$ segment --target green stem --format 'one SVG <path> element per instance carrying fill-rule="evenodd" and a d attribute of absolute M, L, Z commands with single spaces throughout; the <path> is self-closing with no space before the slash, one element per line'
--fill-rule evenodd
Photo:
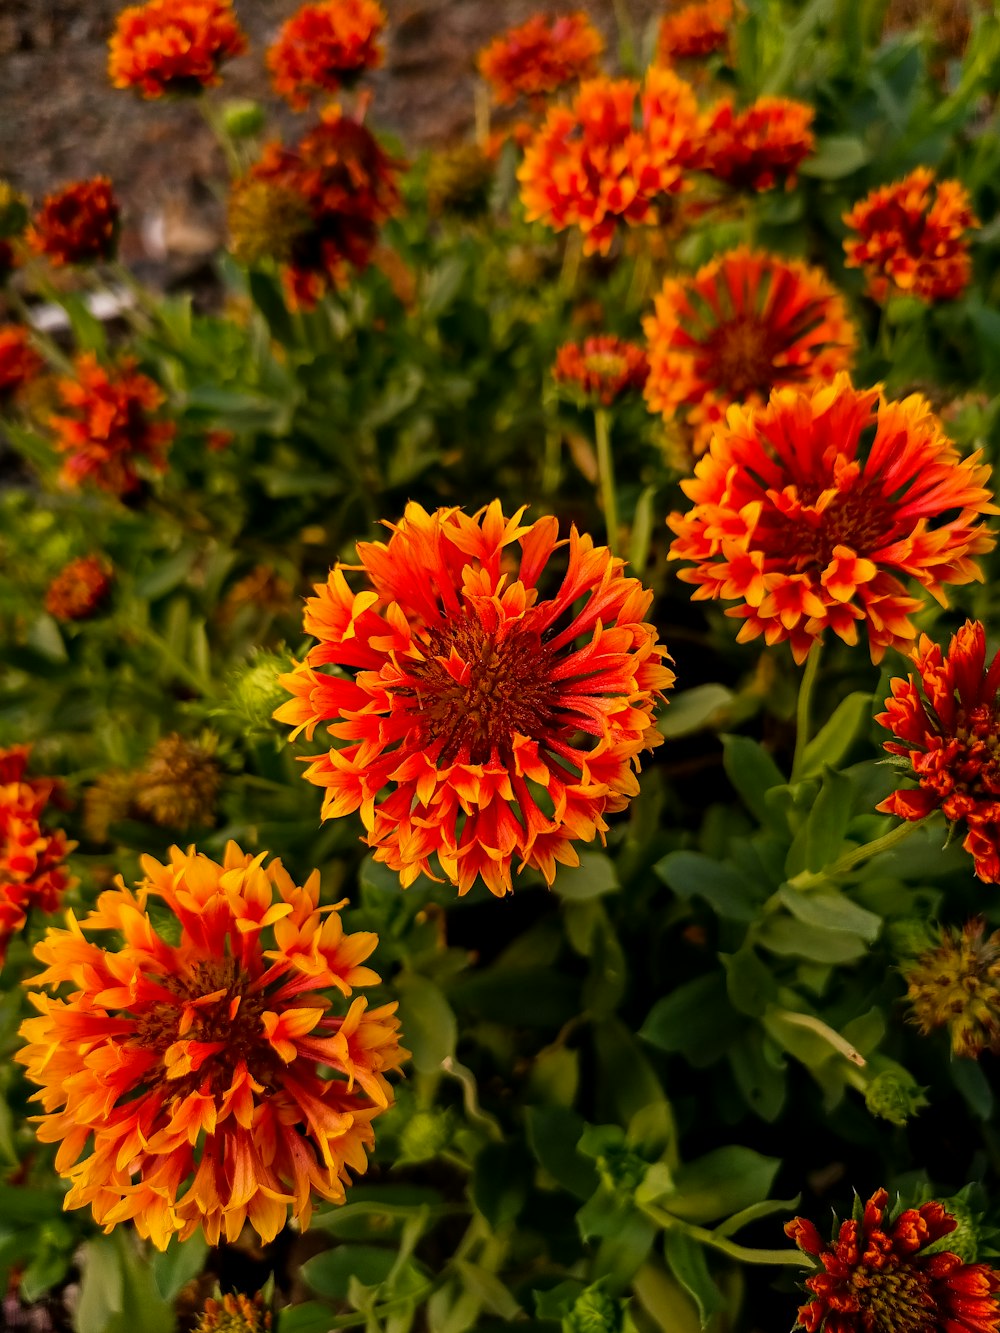
<path fill-rule="evenodd" d="M 243 166 L 237 149 L 222 120 L 212 103 L 204 96 L 199 96 L 196 100 L 201 114 L 222 149 L 231 177 L 236 178 L 243 174 Z"/>
<path fill-rule="evenodd" d="M 213 692 L 211 683 L 190 667 L 166 642 L 163 638 L 148 626 L 133 623 L 130 627 L 130 633 L 135 635 L 159 653 L 164 662 L 168 665 L 178 678 L 183 680 L 200 694 L 209 697 Z"/>
<path fill-rule="evenodd" d="M 715 1249 L 740 1263 L 788 1265 L 810 1268 L 814 1266 L 811 1259 L 797 1249 L 784 1249 L 776 1250 L 747 1248 L 705 1228 L 686 1222 L 653 1205 L 642 1205 L 642 1211 L 664 1229 L 679 1229 L 695 1241 Z"/>
<path fill-rule="evenodd" d="M 583 242 L 582 234 L 577 227 L 572 227 L 567 236 L 564 249 L 563 258 L 558 284 L 558 292 L 561 300 L 567 301 L 573 296 L 579 271 L 582 254 Z"/>
<path fill-rule="evenodd" d="M 625 304 L 630 308 L 641 307 L 645 304 L 652 274 L 652 259 L 647 248 L 643 249 L 636 258 Z"/>
<path fill-rule="evenodd" d="M 618 553 L 619 535 L 618 515 L 615 482 L 610 443 L 610 433 L 609 414 L 605 408 L 597 407 L 594 412 L 596 444 L 600 491 L 606 526 L 608 547 L 614 555 Z"/>
<path fill-rule="evenodd" d="M 32 321 L 32 312 L 18 292 L 9 287 L 5 294 L 8 303 L 30 334 L 32 341 L 43 354 L 48 362 L 64 375 L 75 376 L 75 370 L 71 360 L 48 335 L 35 327 Z"/>
<path fill-rule="evenodd" d="M 633 24 L 627 6 L 626 0 L 612 0 L 614 13 L 619 36 L 619 58 L 623 73 L 630 76 L 638 73 L 638 64 Z"/>
<path fill-rule="evenodd" d="M 903 821 L 888 833 L 861 845 L 846 853 L 830 866 L 819 872 L 802 872 L 788 881 L 790 888 L 806 889 L 848 872 L 863 862 L 895 847 L 904 841 L 928 821 L 924 819 L 916 821 Z"/>
<path fill-rule="evenodd" d="M 818 667 L 821 650 L 821 642 L 816 639 L 807 655 L 799 689 L 796 711 L 796 736 L 791 775 L 791 781 L 796 781 L 800 773 L 809 739 L 812 696 L 818 673 Z"/>

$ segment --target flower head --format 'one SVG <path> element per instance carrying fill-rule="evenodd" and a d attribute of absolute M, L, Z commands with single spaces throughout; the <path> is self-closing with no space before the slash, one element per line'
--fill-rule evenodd
<path fill-rule="evenodd" d="M 150 379 L 136 370 L 134 360 L 125 357 L 113 371 L 102 368 L 93 353 L 83 353 L 75 359 L 76 378 L 62 378 L 57 385 L 67 413 L 50 419 L 56 434 L 56 447 L 67 456 L 61 475 L 66 484 L 79 485 L 87 481 L 117 496 L 129 493 L 140 484 L 135 460 L 142 458 L 157 472 L 166 470 L 165 454 L 176 432 L 173 422 L 155 419 L 154 414 L 166 399 L 161 389 Z"/>
<path fill-rule="evenodd" d="M 50 914 L 57 910 L 63 893 L 74 883 L 63 862 L 75 844 L 67 842 L 63 831 L 50 831 L 41 821 L 46 807 L 58 786 L 56 780 L 26 776 L 30 746 L 17 746 L 0 751 L 0 966 L 4 960 L 11 937 L 23 928 L 31 909 Z"/>
<path fill-rule="evenodd" d="M 159 1248 L 202 1229 L 210 1244 L 236 1239 L 247 1220 L 266 1243 L 284 1227 L 290 1210 L 304 1228 L 312 1215 L 312 1195 L 342 1203 L 350 1171 L 363 1172 L 374 1140 L 372 1122 L 393 1100 L 386 1076 L 403 1061 L 392 1003 L 369 1010 L 365 997 L 350 998 L 353 990 L 379 981 L 363 963 L 378 943 L 373 933 L 345 934 L 338 906 L 320 908 L 318 871 L 298 888 L 278 861 L 249 856 L 230 841 L 222 865 L 195 851 L 172 848 L 168 865 L 143 856 L 144 878 L 134 893 L 122 883 L 101 895 L 96 908 L 80 923 L 69 913 L 67 930 L 51 928 L 34 952 L 44 968 L 33 980 L 40 986 L 71 988 L 63 999 L 36 992 L 29 997 L 40 1013 L 20 1028 L 27 1045 L 16 1055 L 39 1088 L 39 1139 L 60 1144 L 55 1170 L 71 1181 L 66 1208 L 91 1207 L 96 1221 L 108 1230 L 127 1219 Z M 114 932 L 123 943 L 97 944 L 100 932 Z M 166 939 L 157 928 L 165 913 L 172 930 Z"/>
<path fill-rule="evenodd" d="M 267 1333 L 272 1327 L 272 1313 L 265 1308 L 260 1292 L 252 1298 L 242 1294 L 225 1293 L 220 1299 L 210 1298 L 206 1301 L 203 1313 L 194 1329 L 194 1333 Z"/>
<path fill-rule="evenodd" d="M 607 253 L 618 225 L 656 225 L 661 219 L 663 200 L 687 187 L 682 171 L 693 149 L 697 112 L 693 90 L 670 70 L 650 67 L 643 87 L 629 79 L 596 78 L 583 83 L 571 106 L 551 106 L 545 121 L 528 145 L 518 175 L 528 221 L 542 220 L 557 231 L 576 225 L 584 235 L 584 253 Z"/>
<path fill-rule="evenodd" d="M 965 231 L 980 225 L 965 187 L 957 180 L 936 181 L 933 169 L 920 166 L 900 181 L 875 189 L 844 216 L 844 223 L 859 236 L 844 240 L 847 267 L 862 267 L 868 282 L 868 292 L 879 303 L 895 291 L 927 301 L 956 299 L 968 285 L 972 271 Z"/>
<path fill-rule="evenodd" d="M 679 413 L 694 434 L 696 453 L 704 452 L 715 426 L 724 421 L 727 408 L 735 402 L 746 406 L 763 404 L 773 388 L 825 380 L 849 366 L 855 337 L 842 298 L 820 270 L 792 260 L 740 248 L 712 260 L 692 276 L 668 278 L 655 299 L 655 313 L 643 321 L 649 345 L 650 375 L 645 389 L 648 406 L 670 420 Z"/>
<path fill-rule="evenodd" d="M 701 127 L 697 166 L 735 188 L 757 192 L 771 189 L 782 182 L 788 189 L 794 185 L 798 166 L 814 152 L 815 142 L 811 128 L 814 112 L 807 104 L 779 97 L 766 96 L 759 98 L 742 112 L 736 112 L 730 99 L 723 99 L 705 115 Z"/>
<path fill-rule="evenodd" d="M 293 254 L 296 243 L 311 231 L 312 221 L 309 207 L 301 192 L 293 186 L 250 176 L 235 182 L 229 198 L 228 215 L 230 247 L 234 256 L 240 263 L 251 266 L 267 258 L 286 263 Z"/>
<path fill-rule="evenodd" d="M 224 62 L 245 52 L 248 42 L 236 19 L 230 0 L 148 0 L 147 4 L 128 7 L 119 14 L 110 42 L 108 72 L 115 88 L 135 88 L 147 99 L 159 98 L 166 94 L 195 93 L 221 82 L 219 71 Z"/>
<path fill-rule="evenodd" d="M 205 827 L 214 823 L 216 799 L 221 780 L 220 767 L 214 756 L 214 744 L 189 740 L 176 733 L 161 738 L 153 747 L 143 766 L 134 776 L 133 798 L 137 809 L 156 824 L 172 829 L 185 830 L 193 826 Z"/>
<path fill-rule="evenodd" d="M 27 240 L 32 249 L 46 256 L 54 266 L 58 266 L 108 260 L 113 257 L 116 246 L 120 211 L 109 178 L 98 176 L 91 179 L 72 183 L 45 198 L 27 233 Z"/>
<path fill-rule="evenodd" d="M 701 58 L 726 48 L 729 36 L 728 29 L 733 16 L 733 0 L 693 0 L 674 13 L 664 15 L 660 23 L 657 45 L 657 60 L 666 65 L 678 59 Z"/>
<path fill-rule="evenodd" d="M 908 594 L 902 580 L 911 579 L 943 603 L 945 586 L 981 578 L 973 557 L 991 550 L 995 539 L 982 528 L 982 515 L 998 513 L 985 486 L 990 470 L 976 455 L 962 460 L 923 398 L 915 394 L 899 402 L 888 402 L 877 390 L 856 390 L 842 372 L 828 385 L 774 390 L 765 408 L 733 407 L 683 489 L 694 505 L 686 514 L 674 513 L 667 522 L 676 534 L 669 557 L 695 563 L 678 577 L 696 585 L 695 599 L 721 598 L 740 602 L 726 613 L 744 620 L 740 642 L 764 635 L 768 645 L 788 640 L 796 661 L 803 662 L 812 644 L 829 628 L 848 644 L 856 642 L 859 621 L 866 629 L 873 661 L 879 662 L 888 646 L 907 647 L 916 633 L 911 617 L 922 601 Z"/>
<path fill-rule="evenodd" d="M 967 830 L 963 846 L 974 857 L 976 874 L 985 882 L 1000 883 L 1000 747 L 997 740 L 1000 717 L 1000 652 L 987 665 L 985 629 L 980 622 L 968 621 L 951 639 L 947 655 L 924 635 L 911 657 L 916 672 L 891 681 L 892 696 L 876 720 L 893 733 L 894 740 L 885 743 L 885 749 L 908 760 L 918 788 L 895 791 L 877 808 L 915 821 L 939 808 L 950 821 L 963 822 Z"/>
<path fill-rule="evenodd" d="M 267 51 L 267 63 L 275 90 L 297 110 L 306 109 L 313 92 L 334 92 L 342 86 L 351 84 L 364 70 L 378 67 L 383 61 L 378 39 L 386 22 L 385 12 L 376 0 L 321 0 L 317 3 L 303 5 L 282 27 L 276 41 Z"/>
<path fill-rule="evenodd" d="M 936 941 L 901 968 L 908 986 L 906 998 L 911 1008 L 913 1020 L 925 1036 L 938 1027 L 947 1027 L 951 1039 L 952 1051 L 957 1058 L 976 1058 L 985 1051 L 1000 1055 L 1000 930 L 987 936 L 985 919 L 978 917 L 968 921 L 960 931 L 947 926 L 940 930 Z"/>
<path fill-rule="evenodd" d="M 646 381 L 649 369 L 645 352 L 637 345 L 611 335 L 597 335 L 584 340 L 583 344 L 568 343 L 558 348 L 553 373 L 556 381 L 578 389 L 583 396 L 608 406 L 628 391 L 641 391 Z"/>
<path fill-rule="evenodd" d="M 487 211 L 494 174 L 494 161 L 477 143 L 465 142 L 437 151 L 431 159 L 427 175 L 427 210 L 433 215 L 451 215 L 473 219 Z"/>
<path fill-rule="evenodd" d="M 511 105 L 523 96 L 539 101 L 597 72 L 597 61 L 604 47 L 603 39 L 583 12 L 550 17 L 540 13 L 494 39 L 478 56 L 477 63 L 481 74 L 491 88 L 494 99 L 499 105 Z"/>
<path fill-rule="evenodd" d="M 51 581 L 45 595 L 45 609 L 58 620 L 73 621 L 88 619 L 99 611 L 106 600 L 113 580 L 106 564 L 99 556 L 87 555 L 70 561 Z"/>
<path fill-rule="evenodd" d="M 818 1259 L 823 1271 L 804 1281 L 813 1298 L 798 1310 L 797 1326 L 811 1333 L 997 1333 L 1000 1311 L 995 1293 L 1000 1289 L 1000 1274 L 985 1264 L 966 1264 L 959 1255 L 932 1246 L 957 1228 L 957 1219 L 936 1201 L 898 1212 L 887 1210 L 888 1192 L 880 1188 L 858 1212 L 858 1217 L 840 1223 L 836 1239 L 825 1245 L 816 1227 L 807 1219 L 796 1218 L 784 1228 L 802 1252 Z"/>
<path fill-rule="evenodd" d="M 27 329 L 19 324 L 0 325 L 0 402 L 16 395 L 39 374 L 44 364 L 42 359 L 32 346 Z"/>
<path fill-rule="evenodd" d="M 451 508 L 428 513 L 411 502 L 387 543 L 359 543 L 358 555 L 370 586 L 355 594 L 339 567 L 306 603 L 305 629 L 320 641 L 283 681 L 294 697 L 274 714 L 310 737 L 322 722 L 338 745 L 314 759 L 305 776 L 325 790 L 324 818 L 359 811 L 376 858 L 398 872 L 405 887 L 422 872 L 434 876 L 431 857 L 464 895 L 480 876 L 497 896 L 510 891 L 513 859 L 540 869 L 551 884 L 557 863 L 578 864 L 572 842 L 605 834 L 605 814 L 622 809 L 637 790 L 638 755 L 659 741 L 652 717 L 656 697 L 674 682 L 654 629 L 643 621 L 653 595 L 623 573 L 623 562 L 572 528 L 567 544 L 558 542 L 556 518 L 521 524 L 523 509 L 507 519 L 496 501 L 473 517 Z M 567 568 L 550 597 L 543 599 L 537 585 L 557 547 L 568 545 Z M 322 668 L 333 665 L 351 674 L 329 675 Z M 509 548 L 520 547 L 519 567 Z"/>

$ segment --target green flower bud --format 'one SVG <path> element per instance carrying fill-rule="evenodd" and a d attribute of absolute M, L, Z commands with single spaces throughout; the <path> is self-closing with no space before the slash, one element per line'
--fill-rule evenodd
<path fill-rule="evenodd" d="M 923 1107 L 928 1104 L 924 1091 L 906 1070 L 899 1066 L 894 1066 L 877 1074 L 867 1086 L 865 1090 L 866 1107 L 872 1115 L 884 1119 L 897 1126 L 902 1126 Z"/>
<path fill-rule="evenodd" d="M 563 1333 L 620 1333 L 624 1323 L 626 1302 L 612 1298 L 598 1283 L 584 1290 L 577 1299 L 568 1315 L 562 1321 Z"/>
<path fill-rule="evenodd" d="M 221 109 L 222 123 L 226 133 L 233 139 L 247 138 L 259 134 L 265 126 L 265 112 L 261 104 L 251 99 L 233 99 L 226 102 Z"/>
<path fill-rule="evenodd" d="M 422 1162 L 436 1157 L 450 1143 L 452 1132 L 451 1116 L 445 1112 L 418 1110 L 407 1122 L 400 1135 L 398 1160 L 402 1162 Z"/>

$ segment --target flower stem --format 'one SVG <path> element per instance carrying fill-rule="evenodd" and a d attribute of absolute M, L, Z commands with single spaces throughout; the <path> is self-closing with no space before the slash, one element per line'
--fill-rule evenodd
<path fill-rule="evenodd" d="M 48 335 L 34 325 L 31 309 L 18 292 L 10 287 L 5 294 L 9 306 L 29 331 L 32 341 L 42 353 L 48 362 L 63 375 L 74 376 L 75 371 L 72 361 Z"/>
<path fill-rule="evenodd" d="M 831 865 L 818 872 L 803 871 L 788 881 L 790 888 L 806 889 L 832 878 L 846 873 L 870 858 L 892 849 L 904 841 L 927 822 L 927 818 L 916 821 L 905 820 L 885 834 L 859 846 L 846 853 Z"/>
<path fill-rule="evenodd" d="M 796 781 L 800 774 L 809 738 L 812 696 L 818 673 L 818 667 L 821 650 L 821 642 L 816 639 L 807 655 L 800 684 L 796 709 L 796 735 L 791 774 L 791 781 Z"/>
<path fill-rule="evenodd" d="M 680 1229 L 692 1239 L 717 1250 L 733 1259 L 743 1263 L 790 1265 L 810 1268 L 814 1266 L 811 1259 L 797 1249 L 757 1249 L 742 1246 L 715 1232 L 684 1221 L 653 1205 L 642 1205 L 642 1210 L 653 1221 L 665 1229 Z"/>
<path fill-rule="evenodd" d="M 624 74 L 630 76 L 638 74 L 638 65 L 634 29 L 626 0 L 611 0 L 619 35 L 619 60 Z"/>
<path fill-rule="evenodd" d="M 578 228 L 572 227 L 569 232 L 565 242 L 562 265 L 558 282 L 558 289 L 560 298 L 565 301 L 570 299 L 574 292 L 582 255 L 583 240 L 582 235 Z"/>
<path fill-rule="evenodd" d="M 606 526 L 608 547 L 613 554 L 617 554 L 619 535 L 618 516 L 615 483 L 610 443 L 609 414 L 605 408 L 597 407 L 594 412 L 597 455 L 600 491 Z"/>

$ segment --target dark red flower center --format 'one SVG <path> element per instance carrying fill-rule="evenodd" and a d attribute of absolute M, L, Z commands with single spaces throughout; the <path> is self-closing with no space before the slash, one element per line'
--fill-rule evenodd
<path fill-rule="evenodd" d="M 849 1281 L 857 1300 L 865 1333 L 932 1333 L 939 1327 L 937 1305 L 931 1292 L 928 1280 L 918 1269 L 905 1265 L 876 1269 L 861 1265 L 853 1271 Z"/>
<path fill-rule="evenodd" d="M 766 323 L 758 315 L 738 315 L 719 325 L 713 332 L 707 344 L 715 368 L 714 377 L 736 399 L 754 392 L 768 392 L 775 379 L 773 335 Z"/>

